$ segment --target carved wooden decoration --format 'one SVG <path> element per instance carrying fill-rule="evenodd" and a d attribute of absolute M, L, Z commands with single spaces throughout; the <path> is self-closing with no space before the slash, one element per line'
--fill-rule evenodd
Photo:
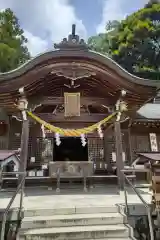
<path fill-rule="evenodd" d="M 150 140 L 150 144 L 152 153 L 153 152 L 158 152 L 158 146 L 157 141 L 157 137 L 155 133 L 151 133 L 149 134 Z"/>
<path fill-rule="evenodd" d="M 81 116 L 80 115 L 80 93 L 64 93 L 65 109 L 65 117 Z"/>
<path fill-rule="evenodd" d="M 52 70 L 52 74 L 56 74 L 58 76 L 64 76 L 66 78 L 74 81 L 78 79 L 87 78 L 91 76 L 97 75 L 95 74 L 97 73 L 87 70 L 89 69 L 85 69 L 80 66 L 77 66 L 74 62 L 69 65 L 71 66 L 57 67 Z"/>

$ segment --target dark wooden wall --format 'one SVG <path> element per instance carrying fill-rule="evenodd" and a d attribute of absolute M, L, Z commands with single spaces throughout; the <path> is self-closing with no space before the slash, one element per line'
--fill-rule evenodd
<path fill-rule="evenodd" d="M 10 117 L 9 124 L 10 124 L 9 127 L 9 131 L 8 138 L 9 136 L 8 143 L 8 148 L 12 150 L 18 150 L 16 149 L 20 148 L 21 142 L 21 138 L 22 126 L 22 122 L 18 121 L 15 119 Z"/>
<path fill-rule="evenodd" d="M 8 138 L 9 130 L 9 117 L 6 112 L 2 109 L 0 107 L 0 122 L 6 123 L 5 124 L 5 129 L 4 133 L 2 128 L 2 132 L 0 131 L 3 134 L 0 134 L 0 150 L 7 149 L 8 147 L 8 142 L 9 136 Z M 0 127 L 4 128 L 2 127 L 4 127 L 3 123 Z"/>
<path fill-rule="evenodd" d="M 44 162 L 44 155 L 48 156 L 48 160 L 53 160 L 54 137 L 53 133 L 47 133 L 47 138 L 45 141 L 42 137 L 42 132 L 39 124 L 36 124 L 32 122 L 30 124 L 30 129 L 28 149 L 28 165 L 35 166 L 41 166 Z M 136 157 L 136 152 L 147 152 L 151 151 L 150 145 L 149 134 L 151 132 L 156 132 L 156 128 L 152 129 L 143 126 L 143 130 L 135 126 L 130 129 L 122 129 L 122 136 L 123 150 L 125 153 L 126 164 L 130 164 Z M 112 163 L 112 152 L 115 152 L 115 141 L 114 132 L 111 128 L 105 135 L 104 139 L 100 139 L 97 132 L 88 135 L 88 159 L 96 161 L 97 168 L 105 168 L 105 164 Z M 8 148 L 14 150 L 20 148 L 21 139 L 22 123 L 16 120 L 17 119 L 10 118 L 10 123 L 8 133 L 5 137 L 5 141 L 4 142 L 0 139 L 0 148 L 3 149 Z M 61 127 L 67 128 L 71 127 L 80 128 L 85 126 L 90 124 L 76 123 L 77 124 L 69 123 L 63 124 L 58 125 Z M 159 150 L 160 152 L 160 133 L 157 133 L 157 141 Z M 31 163 L 31 157 L 35 157 L 35 163 Z"/>

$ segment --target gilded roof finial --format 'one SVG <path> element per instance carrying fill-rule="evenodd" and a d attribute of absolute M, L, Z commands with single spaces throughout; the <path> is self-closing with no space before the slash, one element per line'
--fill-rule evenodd
<path fill-rule="evenodd" d="M 76 25 L 74 24 L 72 24 L 72 36 L 75 37 L 76 29 Z"/>
<path fill-rule="evenodd" d="M 63 50 L 78 50 L 76 49 L 83 50 L 88 50 L 88 47 L 84 40 L 85 39 L 81 39 L 80 40 L 79 35 L 76 34 L 76 26 L 74 23 L 72 26 L 72 30 L 71 34 L 68 35 L 68 39 L 66 38 L 65 38 L 58 44 L 54 44 L 54 48 L 56 49 Z"/>

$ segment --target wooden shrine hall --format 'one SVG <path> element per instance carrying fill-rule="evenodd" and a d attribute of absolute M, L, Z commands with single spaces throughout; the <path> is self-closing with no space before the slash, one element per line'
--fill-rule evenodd
<path fill-rule="evenodd" d="M 160 151 L 160 142 L 156 138 L 160 140 L 160 117 L 154 120 L 154 114 L 149 118 L 145 117 L 146 111 L 152 109 L 152 105 L 160 104 L 154 103 L 160 86 L 160 81 L 153 81 L 136 77 L 129 73 L 110 58 L 99 53 L 90 50 L 84 40 L 79 38 L 75 31 L 75 25 L 73 25 L 71 34 L 60 43 L 54 45 L 53 51 L 43 53 L 16 69 L 10 72 L 0 74 L 0 155 L 9 152 L 17 151 L 19 149 L 20 154 L 19 167 L 19 171 L 27 171 L 28 177 L 36 179 L 43 177 L 68 176 L 104 176 L 115 175 L 118 179 L 119 186 L 122 186 L 123 178 L 121 171 L 125 165 L 129 165 L 135 160 L 137 152 L 145 152 Z M 6 171 L 14 171 L 13 162 L 8 166 Z M 127 107 L 126 111 L 121 111 L 121 103 Z M 85 132 L 91 125 L 95 129 L 90 131 Z M 63 134 L 62 130 L 67 130 L 67 134 Z M 157 148 L 152 150 L 152 145 Z M 0 157 L 1 163 L 4 158 Z M 101 120 L 105 120 L 102 125 Z"/>

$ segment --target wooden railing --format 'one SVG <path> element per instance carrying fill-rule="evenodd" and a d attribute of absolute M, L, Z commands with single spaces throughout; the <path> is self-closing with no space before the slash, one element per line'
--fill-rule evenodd
<path fill-rule="evenodd" d="M 154 235 L 153 225 L 151 212 L 151 208 L 149 204 L 145 201 L 139 192 L 129 179 L 127 175 L 124 173 L 129 171 L 123 170 L 122 170 L 122 173 L 124 177 L 124 191 L 125 201 L 126 213 L 128 217 L 129 215 L 129 210 L 128 203 L 127 192 L 126 183 L 128 183 L 128 184 L 132 189 L 141 201 L 145 208 L 147 213 L 149 225 L 150 235 L 150 240 L 155 240 Z"/>
<path fill-rule="evenodd" d="M 18 221 L 22 219 L 22 214 L 23 202 L 24 188 L 24 184 L 26 176 L 26 173 L 24 172 L 14 172 L 14 174 L 22 175 L 24 177 L 22 177 L 20 182 L 17 187 L 17 188 L 9 202 L 4 212 L 2 219 L 2 223 L 1 230 L 0 239 L 3 240 L 5 239 L 5 230 L 7 218 L 9 211 L 18 193 L 20 192 L 20 202 L 18 216 Z M 3 175 L 12 174 L 10 173 L 3 173 L 5 172 L 1 173 L 1 178 L 3 178 Z"/>

